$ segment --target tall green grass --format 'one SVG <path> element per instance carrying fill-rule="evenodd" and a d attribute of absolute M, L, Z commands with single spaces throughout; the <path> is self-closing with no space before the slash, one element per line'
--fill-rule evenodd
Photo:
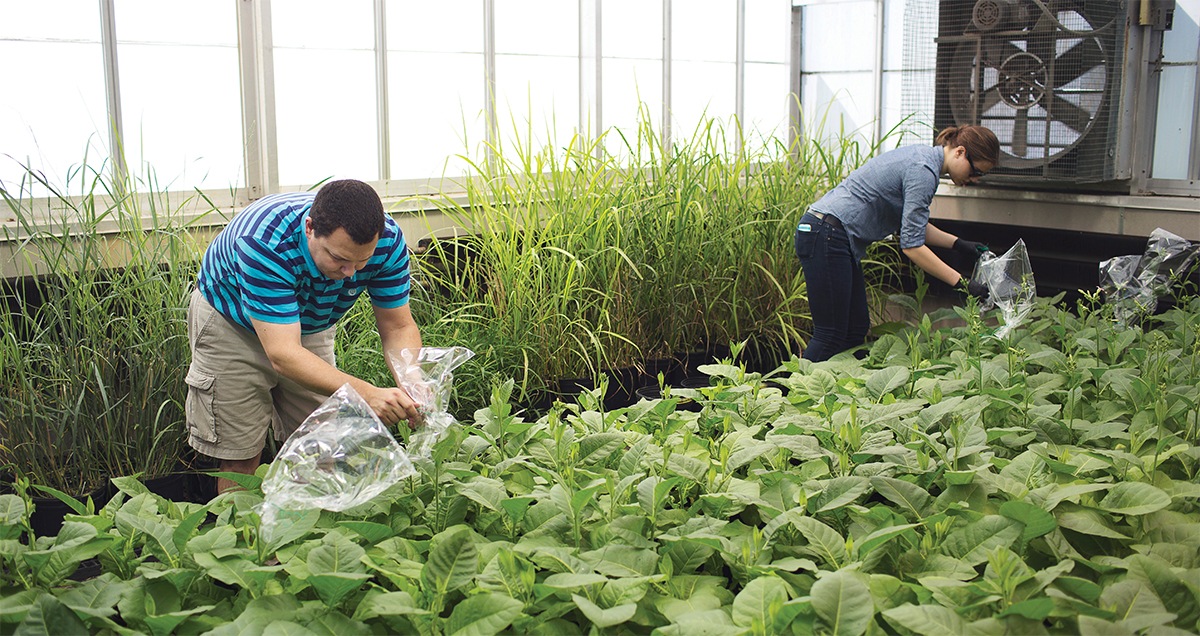
<path fill-rule="evenodd" d="M 186 333 L 186 310 L 200 253 L 179 213 L 187 198 L 160 190 L 152 177 L 118 184 L 101 173 L 88 173 L 86 167 L 73 175 L 81 190 L 73 197 L 32 170 L 16 188 L 0 190 L 15 222 L 3 228 L 4 239 L 17 246 L 16 257 L 33 276 L 0 284 L 0 461 L 36 481 L 75 494 L 101 486 L 108 477 L 138 473 L 161 474 L 169 471 L 184 450 L 183 381 L 190 359 Z M 28 196 L 37 186 L 52 192 L 48 204 Z"/>
<path fill-rule="evenodd" d="M 498 374 L 524 378 L 525 391 L 541 388 L 558 377 L 595 377 L 607 370 L 711 343 L 750 341 L 759 349 L 796 350 L 810 329 L 805 286 L 791 242 L 799 218 L 808 206 L 881 147 L 841 130 L 830 145 L 811 141 L 825 137 L 823 128 L 801 136 L 794 146 L 769 138 L 743 142 L 749 135 L 732 124 L 710 119 L 691 136 L 666 147 L 645 116 L 634 131 L 605 133 L 620 136 L 620 153 L 609 153 L 607 140 L 575 138 L 559 146 L 535 147 L 532 128 L 515 126 L 512 145 L 485 147 L 486 158 L 469 162 L 474 172 L 460 183 L 466 200 L 430 199 L 445 213 L 475 234 L 434 241 L 424 256 L 422 274 L 443 292 L 438 305 L 472 323 L 493 342 L 504 342 L 507 358 L 495 364 Z M 873 274 L 896 268 L 896 259 L 884 249 L 867 264 Z"/>

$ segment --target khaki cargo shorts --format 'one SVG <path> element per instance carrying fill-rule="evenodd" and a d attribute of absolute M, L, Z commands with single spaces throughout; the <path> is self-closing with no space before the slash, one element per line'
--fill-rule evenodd
<path fill-rule="evenodd" d="M 276 441 L 282 443 L 328 397 L 303 388 L 275 371 L 256 335 L 217 311 L 198 291 L 193 291 L 188 312 L 188 334 L 192 355 L 192 361 L 185 380 L 188 387 L 185 409 L 190 445 L 199 452 L 218 459 L 231 460 L 253 459 L 264 447 L 268 423 L 272 426 Z M 302 336 L 302 345 L 330 364 L 335 365 L 334 347 L 336 327 L 318 333 Z"/>

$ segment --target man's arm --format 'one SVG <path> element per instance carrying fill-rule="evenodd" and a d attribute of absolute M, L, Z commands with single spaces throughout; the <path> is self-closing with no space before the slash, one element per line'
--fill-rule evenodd
<path fill-rule="evenodd" d="M 277 324 L 250 318 L 265 352 L 275 370 L 304 387 L 325 395 L 331 394 L 348 382 L 367 402 L 384 423 L 394 425 L 400 420 L 416 415 L 416 406 L 406 392 L 398 388 L 380 388 L 343 372 L 330 365 L 315 354 L 303 347 L 301 343 L 301 328 L 299 323 Z"/>
<path fill-rule="evenodd" d="M 384 308 L 373 306 L 374 314 L 377 328 L 381 337 L 382 351 L 386 358 L 388 351 L 406 349 L 419 350 L 422 346 L 422 342 L 419 328 L 412 316 L 409 303 L 399 307 L 391 308 Z M 400 378 L 396 377 L 397 386 L 400 382 Z"/>

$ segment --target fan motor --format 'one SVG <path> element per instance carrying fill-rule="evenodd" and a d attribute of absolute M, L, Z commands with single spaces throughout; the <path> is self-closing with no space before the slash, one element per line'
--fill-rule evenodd
<path fill-rule="evenodd" d="M 972 11 L 972 24 L 981 32 L 988 33 L 1005 30 L 1022 30 L 1027 29 L 1032 21 L 1032 13 L 1028 4 L 1022 0 L 977 0 Z"/>

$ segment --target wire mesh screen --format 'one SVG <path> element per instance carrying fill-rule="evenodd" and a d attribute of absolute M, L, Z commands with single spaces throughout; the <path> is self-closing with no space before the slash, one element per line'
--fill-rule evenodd
<path fill-rule="evenodd" d="M 906 0 L 903 21 L 901 85 L 901 108 L 905 118 L 898 129 L 902 132 L 900 145 L 931 144 L 936 135 L 934 131 L 935 75 L 937 55 L 938 16 L 938 0 Z"/>
<path fill-rule="evenodd" d="M 941 0 L 937 10 L 935 124 L 938 129 L 952 125 L 979 124 L 994 130 L 1001 144 L 1001 161 L 991 175 L 1012 175 L 1089 182 L 1112 179 L 1114 163 L 1110 150 L 1115 146 L 1123 54 L 1125 5 L 1123 0 Z"/>

